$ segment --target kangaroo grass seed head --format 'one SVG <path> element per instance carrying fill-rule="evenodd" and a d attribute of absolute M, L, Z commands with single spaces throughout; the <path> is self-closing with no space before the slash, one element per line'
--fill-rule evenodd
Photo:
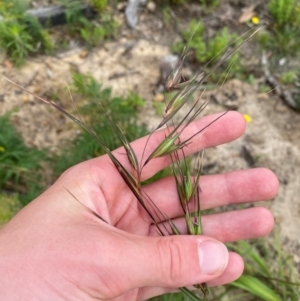
<path fill-rule="evenodd" d="M 176 142 L 179 138 L 181 133 L 178 133 L 173 136 L 172 137 L 172 133 L 171 133 L 163 140 L 151 154 L 145 162 L 143 166 L 143 167 L 151 160 L 156 158 L 161 157 L 172 154 L 173 153 L 186 146 L 188 145 L 179 141 L 176 145 Z"/>
<path fill-rule="evenodd" d="M 117 129 L 119 132 L 118 136 L 124 147 L 127 155 L 127 157 L 131 165 L 134 169 L 135 171 L 139 172 L 139 164 L 135 153 L 131 145 L 128 141 L 126 136 L 118 125 L 116 125 Z"/>
<path fill-rule="evenodd" d="M 184 54 L 185 50 L 182 55 L 178 61 L 176 69 L 174 71 L 168 78 L 165 85 L 165 89 L 168 91 L 174 89 L 176 89 L 181 80 L 182 76 L 182 71 L 186 55 L 185 52 Z"/>

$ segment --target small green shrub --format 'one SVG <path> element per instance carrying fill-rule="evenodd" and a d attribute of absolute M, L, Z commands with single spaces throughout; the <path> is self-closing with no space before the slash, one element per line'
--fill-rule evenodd
<path fill-rule="evenodd" d="M 101 15 L 101 19 L 100 23 L 95 22 L 91 22 L 84 18 L 80 21 L 83 26 L 81 26 L 79 31 L 81 37 L 87 45 L 91 46 L 91 47 L 99 45 L 102 42 L 106 39 L 111 39 L 116 37 L 118 32 L 118 23 L 114 20 L 110 14 L 102 13 Z"/>
<path fill-rule="evenodd" d="M 298 0 L 270 0 L 268 4 L 268 8 L 270 12 L 274 19 L 276 25 L 279 29 L 283 29 L 286 25 L 289 25 L 295 27 L 300 26 L 300 1 Z"/>
<path fill-rule="evenodd" d="M 195 57 L 200 61 L 205 62 L 212 60 L 216 61 L 216 60 L 220 59 L 223 54 L 224 54 L 224 50 L 229 46 L 229 44 L 233 42 L 233 40 L 237 39 L 237 35 L 235 34 L 230 34 L 227 27 L 225 27 L 220 33 L 216 34 L 214 38 L 209 40 L 208 39 L 206 50 L 203 54 L 199 53 L 199 58 Z"/>
<path fill-rule="evenodd" d="M 25 13 L 26 7 L 26 2 L 24 1 L 12 0 L 14 1 L 0 3 L 0 14 L 3 18 L 0 23 L 0 47 L 5 50 L 17 67 L 21 66 L 28 55 L 40 51 L 48 51 L 52 49 L 52 45 L 49 36 L 46 31 L 44 31 L 37 19 L 32 16 Z"/>
<path fill-rule="evenodd" d="M 212 67 L 217 64 L 217 62 L 223 59 L 226 52 L 229 48 L 227 47 L 236 48 L 241 42 L 236 34 L 230 34 L 227 27 L 210 39 L 206 39 L 205 34 L 205 27 L 204 23 L 200 21 L 192 20 L 187 29 L 182 32 L 182 41 L 173 45 L 173 51 L 177 53 L 182 53 L 187 46 L 187 52 L 193 56 L 197 61 L 203 65 L 205 70 L 211 75 L 209 77 L 211 82 L 218 82 L 221 80 L 230 78 L 230 74 L 234 74 L 235 78 L 239 73 L 242 77 L 243 68 L 240 64 L 239 55 L 237 52 L 233 54 L 222 63 L 217 70 L 211 71 Z"/>
<path fill-rule="evenodd" d="M 189 24 L 187 29 L 183 31 L 181 35 L 182 37 L 182 41 L 174 44 L 172 47 L 173 51 L 177 53 L 182 53 L 185 47 L 188 47 L 195 52 L 195 57 L 199 57 L 201 55 L 200 54 L 204 53 L 206 49 L 206 45 L 204 41 L 205 26 L 203 22 L 202 21 L 198 22 L 197 20 L 193 19 Z"/>
<path fill-rule="evenodd" d="M 258 33 L 257 37 L 259 42 L 264 50 L 266 49 L 272 51 L 274 54 L 281 55 L 295 56 L 299 53 L 300 43 L 300 32 L 299 28 L 287 26 L 279 30 L 277 29 L 273 31 L 267 31 L 260 33 Z"/>
<path fill-rule="evenodd" d="M 69 32 L 74 35 L 78 35 L 88 46 L 93 47 L 99 45 L 104 39 L 116 37 L 118 29 L 118 24 L 113 18 L 111 14 L 109 13 L 102 12 L 107 5 L 106 1 L 92 1 L 98 11 L 102 13 L 101 14 L 98 20 L 88 20 L 83 14 L 81 10 L 82 6 L 82 1 L 78 0 L 71 1 L 63 0 L 59 1 L 65 6 L 66 10 L 66 17 L 69 28 Z"/>
<path fill-rule="evenodd" d="M 106 8 L 108 4 L 108 0 L 92 0 L 92 3 L 95 8 L 100 12 L 104 10 Z"/>
<path fill-rule="evenodd" d="M 91 22 L 84 18 L 83 18 L 79 21 L 83 26 L 79 30 L 81 38 L 91 47 L 96 46 L 103 41 L 106 36 L 106 32 L 104 28 L 101 26 L 94 26 Z"/>
<path fill-rule="evenodd" d="M 173 46 L 173 50 L 178 53 L 182 53 L 185 46 L 186 46 L 194 52 L 195 57 L 198 62 L 203 63 L 207 63 L 211 65 L 221 58 L 227 48 L 233 41 L 237 39 L 237 34 L 231 34 L 228 32 L 228 28 L 225 27 L 220 33 L 216 34 L 213 38 L 206 40 L 205 37 L 205 26 L 203 22 L 199 22 L 194 19 L 190 23 L 187 29 L 183 31 L 182 36 L 182 42 L 177 43 Z M 237 42 L 232 45 L 233 46 L 237 46 Z"/>
<path fill-rule="evenodd" d="M 209 11 L 210 13 L 212 9 L 216 8 L 219 4 L 219 0 L 202 0 L 201 3 L 205 8 L 206 9 L 210 10 Z"/>
<path fill-rule="evenodd" d="M 5 115 L 0 117 L 0 190 L 11 190 L 20 194 L 20 200 L 23 204 L 27 203 L 39 194 L 42 190 L 44 188 L 42 184 L 42 169 L 40 163 L 47 160 L 46 152 L 25 146 L 22 140 L 10 122 L 10 114 Z"/>
<path fill-rule="evenodd" d="M 281 82 L 284 84 L 292 84 L 296 81 L 297 77 L 297 73 L 295 70 L 291 70 L 282 74 L 281 78 Z"/>
<path fill-rule="evenodd" d="M 111 125 L 107 119 L 106 114 L 114 124 L 117 124 L 126 134 L 128 140 L 132 141 L 147 134 L 147 130 L 145 124 L 139 124 L 137 115 L 138 109 L 144 105 L 144 100 L 133 93 L 129 93 L 127 97 L 123 98 L 117 97 L 112 97 L 110 88 L 103 89 L 99 83 L 91 76 L 80 74 L 74 74 L 73 90 L 74 98 L 78 97 L 86 103 L 82 105 L 78 108 L 81 117 L 85 119 L 88 124 L 91 125 L 105 143 L 107 147 L 112 150 L 122 145 L 114 133 Z M 74 141 L 71 141 L 69 146 L 63 151 L 63 155 L 57 158 L 57 162 L 55 170 L 58 175 L 71 166 L 83 161 L 105 153 L 99 144 L 95 139 L 91 139 L 90 134 L 85 131 L 81 131 Z"/>
<path fill-rule="evenodd" d="M 51 51 L 53 47 L 50 37 L 47 31 L 43 29 L 38 20 L 34 17 L 26 13 L 28 2 L 20 0 L 14 0 L 10 1 L 0 1 L 0 15 L 2 19 L 0 23 L 0 47 L 5 50 L 15 65 L 19 68 L 24 62 L 25 58 L 33 53 L 41 52 L 42 53 Z M 62 0 L 58 1 L 66 7 L 66 18 L 69 25 L 69 34 L 77 35 L 89 46 L 96 46 L 105 39 L 110 38 L 114 38 L 117 34 L 118 25 L 110 13 L 106 13 L 105 10 L 108 4 L 107 0 L 90 0 L 91 3 L 100 14 L 97 20 L 89 21 L 82 13 L 82 1 L 78 0 L 71 1 Z M 65 41 L 60 42 L 63 45 Z"/>
<path fill-rule="evenodd" d="M 300 0 L 271 0 L 268 4 L 269 11 L 273 18 L 274 22 L 271 27 L 271 31 L 262 33 L 258 35 L 260 42 L 264 49 L 268 49 L 276 53 L 286 55 L 295 55 L 298 53 L 300 45 Z"/>
<path fill-rule="evenodd" d="M 20 66 L 24 62 L 24 58 L 28 56 L 29 53 L 34 51 L 33 40 L 31 36 L 26 32 L 26 28 L 24 25 L 17 23 L 14 24 L 9 22 L 0 22 L 0 47 L 5 50 L 15 64 L 16 66 Z"/>

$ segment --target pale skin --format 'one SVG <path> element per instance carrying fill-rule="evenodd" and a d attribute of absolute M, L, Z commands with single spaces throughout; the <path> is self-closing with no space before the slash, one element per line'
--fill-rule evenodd
<path fill-rule="evenodd" d="M 79 164 L 69 169 L 46 191 L 17 214 L 0 232 L 0 299 L 5 301 L 20 300 L 26 301 L 47 300 L 116 300 L 120 301 L 143 300 L 167 292 L 175 291 L 179 287 L 205 282 L 211 287 L 231 282 L 240 276 L 243 270 L 243 259 L 237 254 L 228 252 L 222 243 L 268 235 L 273 226 L 273 218 L 268 209 L 259 207 L 204 216 L 202 220 L 205 236 L 177 236 L 161 237 L 118 173 L 116 169 L 107 156 L 103 156 Z M 272 172 L 263 168 L 256 169 L 237 171 L 218 175 L 202 176 L 200 180 L 202 209 L 206 209 L 231 204 L 245 203 L 271 199 L 278 193 L 278 180 Z M 218 145 L 238 138 L 245 131 L 245 121 L 238 112 L 230 112 L 210 127 L 185 148 L 186 155 L 192 154 L 200 148 Z M 183 220 L 179 218 L 181 213 L 173 178 L 167 177 L 145 187 L 146 192 L 160 209 L 173 219 L 182 232 L 186 234 Z M 146 179 L 170 163 L 167 157 L 153 160 L 143 170 L 142 178 Z M 183 136 L 188 137 L 217 116 L 208 116 L 192 124 L 184 131 Z M 164 136 L 163 130 L 151 137 L 147 152 L 151 152 Z M 147 138 L 143 138 L 131 144 L 140 158 Z M 123 150 L 113 152 L 128 169 L 131 169 Z M 86 206 L 94 211 L 109 223 L 108 224 L 99 219 Z M 71 192 L 80 202 L 76 201 L 67 190 Z M 220 256 L 212 257 L 218 251 Z"/>

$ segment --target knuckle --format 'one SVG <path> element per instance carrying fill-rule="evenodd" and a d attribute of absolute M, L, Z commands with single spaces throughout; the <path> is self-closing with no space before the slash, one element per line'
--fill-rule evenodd
<path fill-rule="evenodd" d="M 180 244 L 179 240 L 174 237 L 168 237 L 167 239 L 162 237 L 158 243 L 158 248 L 162 269 L 162 279 L 166 282 L 166 286 L 174 287 L 178 287 L 182 281 L 183 275 L 185 275 L 184 270 L 184 262 L 185 258 L 184 257 L 182 245 Z"/>

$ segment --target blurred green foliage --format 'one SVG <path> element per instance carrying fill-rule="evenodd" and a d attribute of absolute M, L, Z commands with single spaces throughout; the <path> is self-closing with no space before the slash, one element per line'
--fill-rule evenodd
<path fill-rule="evenodd" d="M 282 30 L 287 26 L 297 27 L 300 26 L 300 1 L 298 0 L 270 0 L 268 3 L 268 8 L 271 14 L 274 19 L 276 27 L 280 30 Z"/>
<path fill-rule="evenodd" d="M 214 37 L 208 38 L 210 39 L 205 38 L 205 26 L 203 22 L 193 19 L 189 24 L 188 28 L 182 32 L 182 41 L 177 43 L 173 45 L 173 50 L 177 53 L 182 53 L 185 47 L 193 52 L 196 60 L 201 63 L 205 63 L 210 66 L 216 63 L 220 59 L 221 59 L 229 45 L 233 47 L 238 46 L 239 43 L 237 34 L 230 34 L 227 27 L 225 27 L 218 33 Z"/>
<path fill-rule="evenodd" d="M 20 67 L 24 62 L 26 57 L 35 53 L 50 53 L 54 48 L 54 44 L 51 40 L 49 29 L 44 29 L 36 18 L 32 15 L 27 13 L 28 5 L 28 1 L 17 0 L 5 1 L 0 1 L 0 14 L 1 18 L 0 27 L 0 46 L 7 54 L 16 67 Z M 66 0 L 59 0 L 58 3 L 64 5 L 67 22 L 68 32 L 63 37 L 63 41 L 60 41 L 60 46 L 67 43 L 66 39 L 71 35 L 79 38 L 86 43 L 87 46 L 92 47 L 100 44 L 103 40 L 116 37 L 118 30 L 118 24 L 113 18 L 111 13 L 106 10 L 107 4 L 107 0 L 91 0 L 90 4 L 97 10 L 98 14 L 97 19 L 93 20 L 86 18 L 82 11 L 83 2 L 79 0 L 68 1 Z"/>
<path fill-rule="evenodd" d="M 0 227 L 7 222 L 21 209 L 21 205 L 19 201 L 18 196 L 17 194 L 14 194 L 0 193 Z"/>
<path fill-rule="evenodd" d="M 230 244 L 229 246 L 232 250 L 241 254 L 245 261 L 245 269 L 242 278 L 233 283 L 228 285 L 228 287 L 232 286 L 241 288 L 248 293 L 249 300 L 253 296 L 259 297 L 259 300 L 272 301 L 282 300 L 283 301 L 293 300 L 297 301 L 300 297 L 300 283 L 295 266 L 294 266 L 292 257 L 282 250 L 281 243 L 278 238 L 274 238 L 271 242 L 263 239 L 256 240 L 251 243 L 245 241 L 241 241 L 234 244 Z"/>
<path fill-rule="evenodd" d="M 47 152 L 33 148 L 27 147 L 22 141 L 20 133 L 17 132 L 10 122 L 10 114 L 5 114 L 4 116 L 0 116 L 0 129 L 5 129 L 0 131 L 0 190 L 4 190 L 18 192 L 20 200 L 23 204 L 26 204 L 38 195 L 44 187 L 42 183 L 42 171 L 41 162 L 44 162 L 48 160 Z"/>
<path fill-rule="evenodd" d="M 296 55 L 299 53 L 300 43 L 300 0 L 270 0 L 268 3 L 268 9 L 273 21 L 267 31 L 262 31 L 264 32 L 258 34 L 258 39 L 261 44 L 263 49 L 267 49 L 272 51 L 277 54 L 290 55 Z"/>
<path fill-rule="evenodd" d="M 146 125 L 138 121 L 138 110 L 144 106 L 144 100 L 137 95 L 131 92 L 124 98 L 112 96 L 111 89 L 102 87 L 92 76 L 75 73 L 74 78 L 72 92 L 75 98 L 78 95 L 84 104 L 79 107 L 80 117 L 86 121 L 101 138 L 109 149 L 114 150 L 122 145 L 113 130 L 108 118 L 115 124 L 119 126 L 125 134 L 128 140 L 132 141 L 147 134 Z M 63 151 L 63 155 L 57 158 L 55 172 L 59 174 L 69 167 L 88 159 L 105 154 L 105 152 L 101 147 L 96 140 L 91 137 L 86 131 L 82 130 L 78 136 Z"/>
<path fill-rule="evenodd" d="M 0 15 L 2 19 L 0 23 L 0 48 L 5 50 L 17 67 L 21 66 L 25 58 L 30 54 L 42 51 L 49 52 L 52 48 L 52 44 L 49 35 L 42 27 L 36 18 L 31 15 L 26 13 L 27 5 L 27 1 L 15 0 L 9 1 L 0 1 Z"/>
<path fill-rule="evenodd" d="M 86 17 L 82 12 L 82 1 L 78 0 L 69 1 L 67 0 L 59 0 L 64 6 L 66 10 L 65 12 L 66 14 L 67 24 L 69 29 L 68 31 L 73 35 L 78 35 L 88 46 L 93 47 L 98 45 L 106 39 L 113 38 L 117 37 L 118 29 L 118 23 L 114 19 L 110 13 L 104 12 L 107 5 L 107 1 L 103 0 L 93 0 L 92 3 L 98 11 L 100 16 L 95 20 L 91 20 Z"/>
<path fill-rule="evenodd" d="M 232 54 L 232 55 L 225 59 L 224 58 L 230 46 L 231 50 L 241 44 L 242 39 L 238 39 L 238 35 L 234 33 L 229 33 L 228 27 L 224 27 L 220 32 L 209 38 L 206 37 L 206 30 L 204 22 L 193 19 L 182 33 L 182 41 L 178 42 L 173 45 L 173 51 L 176 53 L 182 53 L 186 49 L 189 54 L 199 63 L 202 65 L 206 72 L 210 73 L 209 79 L 213 82 L 220 82 L 220 80 L 241 74 L 243 70 L 243 68 L 240 63 L 238 51 Z M 212 68 L 217 62 L 224 60 L 217 70 L 211 71 Z"/>

